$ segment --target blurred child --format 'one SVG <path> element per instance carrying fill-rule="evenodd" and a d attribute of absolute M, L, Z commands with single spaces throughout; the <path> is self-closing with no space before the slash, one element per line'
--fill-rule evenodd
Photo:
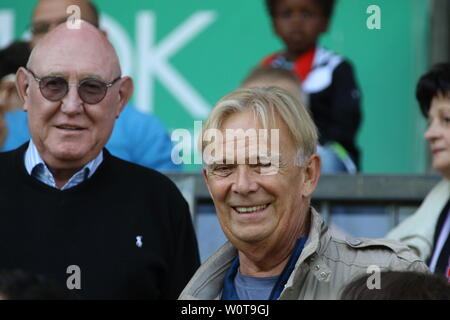
<path fill-rule="evenodd" d="M 283 89 L 291 93 L 294 97 L 298 98 L 303 105 L 307 106 L 307 101 L 306 96 L 299 82 L 299 80 L 296 74 L 289 70 L 277 68 L 270 66 L 258 66 L 253 69 L 243 81 L 241 87 L 245 88 L 260 87 L 266 87 L 275 86 Z"/>
<path fill-rule="evenodd" d="M 320 136 L 319 142 L 323 147 L 321 155 L 326 172 L 356 172 L 359 165 L 359 152 L 355 140 L 361 119 L 360 108 L 360 94 L 353 73 L 352 66 L 340 56 L 318 46 L 319 36 L 327 30 L 332 15 L 335 2 L 334 0 L 266 0 L 267 8 L 271 17 L 274 31 L 285 44 L 284 50 L 271 55 L 262 60 L 261 64 L 265 66 L 269 65 L 294 71 L 302 83 L 303 90 L 309 95 L 309 106 L 314 120 L 319 130 Z"/>

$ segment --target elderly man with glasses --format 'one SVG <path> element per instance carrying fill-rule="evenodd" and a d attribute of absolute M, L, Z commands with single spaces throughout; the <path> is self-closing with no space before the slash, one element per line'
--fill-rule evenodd
<path fill-rule="evenodd" d="M 111 136 L 106 145 L 109 151 L 114 155 L 120 158 L 143 166 L 161 171 L 178 171 L 182 169 L 182 165 L 178 165 L 173 162 L 171 157 L 173 145 L 165 125 L 154 115 L 141 112 L 130 102 L 123 110 L 113 129 Z M 69 24 L 74 22 L 72 14 L 66 12 L 72 8 L 78 8 L 81 18 L 99 29 L 106 37 L 106 32 L 99 27 L 99 13 L 94 3 L 88 0 L 38 0 L 35 5 L 31 19 L 31 35 L 30 44 L 32 49 L 50 31 L 60 24 L 68 22 Z M 0 144 L 0 151 L 6 151 L 13 150 L 29 139 L 29 135 L 26 114 L 20 111 L 11 111 L 4 114 L 8 131 L 4 144 Z M 14 68 L 11 64 L 8 69 Z M 13 71 L 17 71 L 18 65 Z M 25 62 L 18 66 L 23 66 Z"/>
<path fill-rule="evenodd" d="M 173 183 L 160 173 L 122 160 L 111 155 L 104 147 L 113 129 L 115 121 L 131 96 L 133 89 L 132 78 L 122 75 L 116 52 L 103 33 L 87 22 L 81 21 L 80 28 L 71 29 L 62 24 L 47 34 L 37 45 L 32 52 L 26 68 L 19 68 L 16 78 L 17 89 L 28 115 L 31 140 L 16 150 L 0 154 L 0 269 L 18 269 L 42 275 L 74 290 L 81 298 L 94 299 L 175 299 L 199 265 L 197 244 L 187 204 Z"/>

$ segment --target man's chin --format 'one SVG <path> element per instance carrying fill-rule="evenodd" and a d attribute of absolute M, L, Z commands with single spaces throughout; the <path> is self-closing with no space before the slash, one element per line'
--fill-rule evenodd
<path fill-rule="evenodd" d="M 441 174 L 445 176 L 448 176 L 450 172 L 450 163 L 433 163 L 432 167 L 438 172 Z"/>
<path fill-rule="evenodd" d="M 257 244 L 262 241 L 268 237 L 270 233 L 266 230 L 260 230 L 257 228 L 244 228 L 237 230 L 233 230 L 233 238 L 234 238 L 239 241 L 248 244 Z"/>
<path fill-rule="evenodd" d="M 80 150 L 58 150 L 51 153 L 42 156 L 44 160 L 48 165 L 55 167 L 62 168 L 60 169 L 68 168 L 81 167 L 87 164 L 91 160 L 89 154 Z"/>

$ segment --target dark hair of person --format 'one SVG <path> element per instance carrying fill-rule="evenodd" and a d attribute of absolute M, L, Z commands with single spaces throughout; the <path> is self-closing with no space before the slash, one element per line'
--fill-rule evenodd
<path fill-rule="evenodd" d="M 321 7 L 322 11 L 324 17 L 329 20 L 332 17 L 335 5 L 336 0 L 315 0 L 317 4 Z M 269 13 L 269 14 L 273 19 L 275 16 L 276 10 L 276 6 L 278 2 L 278 0 L 265 0 L 267 9 Z"/>
<path fill-rule="evenodd" d="M 20 66 L 26 66 L 31 50 L 28 42 L 18 41 L 12 43 L 8 46 L 0 50 L 0 79 L 9 74 L 15 74 Z"/>
<path fill-rule="evenodd" d="M 419 101 L 420 108 L 424 116 L 428 118 L 428 113 L 431 106 L 431 103 L 434 97 L 441 95 L 450 99 L 450 63 L 440 63 L 433 66 L 430 71 L 425 74 L 419 79 L 416 89 L 416 96 L 418 103 Z"/>
<path fill-rule="evenodd" d="M 27 273 L 21 270 L 0 270 L 0 297 L 9 300 L 76 300 L 79 298 L 73 293 L 65 288 L 60 286 L 54 282 L 44 278 L 43 276 Z"/>
<path fill-rule="evenodd" d="M 373 274 L 364 275 L 355 279 L 345 286 L 341 295 L 341 300 L 450 300 L 450 286 L 447 279 L 441 275 L 407 271 L 385 271 L 380 273 L 380 289 L 375 288 L 369 289 L 367 284 L 368 278 Z"/>

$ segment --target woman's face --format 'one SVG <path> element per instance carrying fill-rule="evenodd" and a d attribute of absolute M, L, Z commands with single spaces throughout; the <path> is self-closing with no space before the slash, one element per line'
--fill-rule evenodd
<path fill-rule="evenodd" d="M 443 175 L 448 179 L 450 179 L 450 95 L 438 95 L 433 98 L 428 115 L 428 128 L 424 135 L 426 140 L 429 142 L 430 150 L 432 154 L 432 167 Z"/>

